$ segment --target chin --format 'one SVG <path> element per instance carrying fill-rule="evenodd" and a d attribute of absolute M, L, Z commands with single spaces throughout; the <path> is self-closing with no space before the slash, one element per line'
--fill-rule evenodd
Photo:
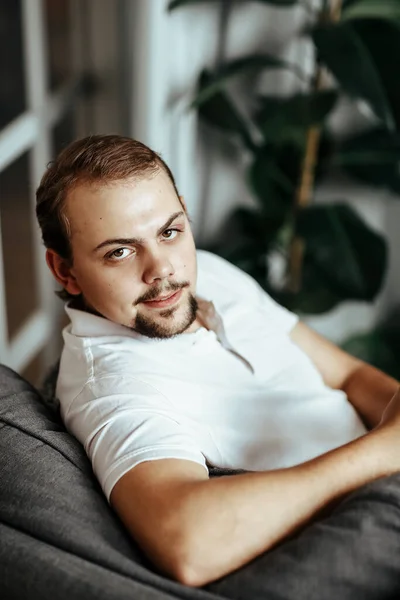
<path fill-rule="evenodd" d="M 189 299 L 185 307 L 173 307 L 162 311 L 156 316 L 139 313 L 137 315 L 132 329 L 148 337 L 162 339 L 170 338 L 183 333 L 192 325 L 196 318 L 197 310 L 197 303 L 194 296 L 190 295 Z"/>

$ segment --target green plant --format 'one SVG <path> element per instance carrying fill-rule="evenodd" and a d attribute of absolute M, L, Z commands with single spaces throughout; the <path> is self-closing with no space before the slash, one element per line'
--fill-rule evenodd
<path fill-rule="evenodd" d="M 203 70 L 199 77 L 198 91 L 192 105 L 207 123 L 225 132 L 242 148 L 249 162 L 248 181 L 257 203 L 257 208 L 238 208 L 229 216 L 220 243 L 212 249 L 252 274 L 267 291 L 291 309 L 307 313 L 323 313 L 344 300 L 372 301 L 381 288 L 387 264 L 387 245 L 383 236 L 372 230 L 344 199 L 324 206 L 313 204 L 315 187 L 334 169 L 340 168 L 362 182 L 400 192 L 400 85 L 397 73 L 400 56 L 400 0 L 344 0 L 321 0 L 321 9 L 315 12 L 309 27 L 300 34 L 307 36 L 316 49 L 315 74 L 309 81 L 299 68 L 274 56 L 258 53 L 225 62 L 214 72 Z M 290 69 L 308 89 L 288 97 L 247 94 L 247 108 L 240 108 L 230 85 L 232 81 L 251 73 L 257 75 L 276 69 Z M 329 117 L 343 96 L 353 99 L 356 109 L 368 107 L 371 120 L 363 133 L 352 134 L 344 140 L 336 140 L 329 126 Z M 283 256 L 286 266 L 285 278 L 279 287 L 274 287 L 269 276 L 269 256 L 277 251 Z M 257 0 L 261 3 L 289 11 L 298 5 L 305 6 L 308 16 L 312 10 L 305 0 Z M 227 0 L 174 0 L 169 3 L 170 10 L 187 5 Z"/>

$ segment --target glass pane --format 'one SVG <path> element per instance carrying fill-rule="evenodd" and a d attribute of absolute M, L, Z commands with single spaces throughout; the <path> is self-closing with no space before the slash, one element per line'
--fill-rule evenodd
<path fill-rule="evenodd" d="M 55 88 L 65 81 L 71 75 L 72 69 L 71 27 L 70 8 L 70 0 L 45 0 L 45 7 L 46 21 L 48 41 L 48 52 L 50 84 L 51 89 Z"/>
<path fill-rule="evenodd" d="M 3 264 L 5 278 L 8 333 L 9 340 L 11 340 L 19 328 L 30 315 L 38 306 L 38 293 L 33 252 L 33 235 L 30 211 L 29 155 L 25 154 L 0 174 L 0 209 Z"/>
<path fill-rule="evenodd" d="M 75 139 L 75 118 L 74 111 L 70 109 L 57 124 L 54 128 L 53 135 L 53 155 L 57 156 L 62 149 L 66 147 L 69 143 Z"/>
<path fill-rule="evenodd" d="M 13 0 L 12 2 L 1 2 L 0 19 L 0 107 L 0 128 L 4 126 L 26 109 L 23 63 L 22 26 L 21 0 Z"/>

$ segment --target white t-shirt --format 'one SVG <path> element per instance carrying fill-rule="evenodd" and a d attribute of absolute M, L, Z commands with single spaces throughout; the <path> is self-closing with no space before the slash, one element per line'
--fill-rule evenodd
<path fill-rule="evenodd" d="M 221 258 L 199 250 L 197 296 L 213 303 L 207 306 L 211 315 L 214 305 L 220 326 L 216 331 L 203 328 L 165 340 L 152 339 L 101 317 L 66 307 L 71 323 L 63 330 L 64 344 L 57 387 L 62 417 L 68 430 L 82 443 L 92 463 L 94 471 L 108 499 L 114 485 L 130 469 L 144 461 L 166 458 L 189 459 L 203 465 L 257 471 L 293 466 L 346 443 L 364 434 L 366 429 L 344 393 L 326 387 L 321 376 L 309 358 L 291 341 L 289 334 L 298 318 L 275 303 L 252 278 Z"/>

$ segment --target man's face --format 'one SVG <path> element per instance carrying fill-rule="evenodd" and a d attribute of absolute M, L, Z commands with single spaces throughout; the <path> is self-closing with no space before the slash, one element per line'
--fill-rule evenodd
<path fill-rule="evenodd" d="M 66 200 L 65 210 L 71 226 L 71 243 L 73 255 L 73 264 L 70 270 L 71 281 L 64 287 L 74 294 L 81 292 L 86 306 L 89 310 L 150 337 L 166 338 L 196 328 L 196 308 L 195 291 L 197 272 L 195 245 L 185 209 L 182 205 L 167 174 L 161 170 L 155 176 L 141 180 L 130 180 L 110 184 L 105 186 L 81 185 L 72 190 Z"/>

